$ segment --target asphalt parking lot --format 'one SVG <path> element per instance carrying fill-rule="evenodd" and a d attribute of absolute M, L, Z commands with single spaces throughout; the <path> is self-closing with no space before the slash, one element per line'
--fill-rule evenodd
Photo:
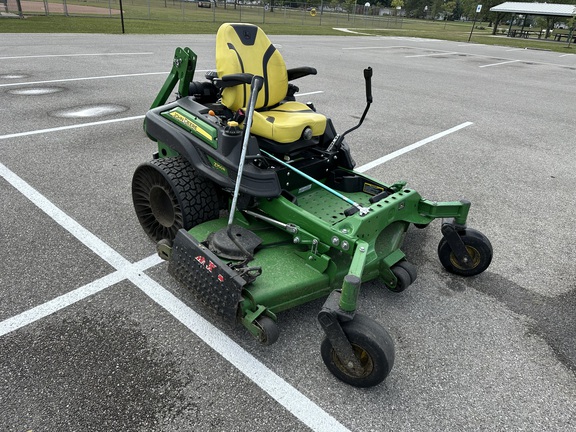
<path fill-rule="evenodd" d="M 379 281 L 363 284 L 359 309 L 388 328 L 396 344 L 396 363 L 385 383 L 370 389 L 357 389 L 337 381 L 324 366 L 318 352 L 323 335 L 315 319 L 322 300 L 280 314 L 280 341 L 269 347 L 260 346 L 241 328 L 231 328 L 210 317 L 171 277 L 139 225 L 132 207 L 129 182 L 137 165 L 150 159 L 155 147 L 142 131 L 142 118 L 163 83 L 176 46 L 189 46 L 198 56 L 198 71 L 214 69 L 214 35 L 169 36 L 39 35 L 3 34 L 0 50 L 0 238 L 2 249 L 0 284 L 0 431 L 306 431 L 377 431 L 576 430 L 576 287 L 575 144 L 576 55 L 410 38 L 271 36 L 290 67 L 309 65 L 318 68 L 318 75 L 298 81 L 303 101 L 311 100 L 342 132 L 356 123 L 364 108 L 363 67 L 372 66 L 374 102 L 364 126 L 348 138 L 358 168 L 417 142 L 420 146 L 368 169 L 367 174 L 389 183 L 402 179 L 428 199 L 445 201 L 466 198 L 473 202 L 468 224 L 490 237 L 495 257 L 487 272 L 466 280 L 443 271 L 435 250 L 441 237 L 439 224 L 408 232 L 403 250 L 420 271 L 417 282 L 402 294 L 391 293 Z"/>

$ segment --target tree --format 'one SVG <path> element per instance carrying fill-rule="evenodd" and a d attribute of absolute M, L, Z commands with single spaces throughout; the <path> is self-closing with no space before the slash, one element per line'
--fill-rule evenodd
<path fill-rule="evenodd" d="M 448 20 L 452 18 L 454 13 L 454 11 L 456 8 L 456 1 L 447 1 L 446 3 L 445 1 L 441 7 L 441 12 L 443 13 L 444 19 L 444 20 Z"/>
<path fill-rule="evenodd" d="M 452 15 L 452 19 L 455 20 L 460 20 L 463 14 L 463 9 L 462 4 L 460 0 L 456 0 L 455 3 L 456 3 L 453 10 Z"/>
<path fill-rule="evenodd" d="M 406 12 L 409 17 L 423 18 L 425 15 L 425 7 L 429 6 L 431 2 L 430 0 L 405 0 L 405 6 Z"/>
<path fill-rule="evenodd" d="M 354 9 L 356 4 L 356 0 L 345 0 L 344 5 L 343 5 L 345 10 L 348 12 L 348 20 L 351 12 L 355 12 Z"/>
<path fill-rule="evenodd" d="M 469 19 L 473 18 L 476 14 L 476 9 L 479 4 L 482 4 L 483 11 L 488 5 L 485 5 L 483 0 L 460 0 L 461 12 L 462 15 Z M 478 18 L 482 19 L 482 14 Z M 500 0 L 497 4 L 502 3 Z"/>

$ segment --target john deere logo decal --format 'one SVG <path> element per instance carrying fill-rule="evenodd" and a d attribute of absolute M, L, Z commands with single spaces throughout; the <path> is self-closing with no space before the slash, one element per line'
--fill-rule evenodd
<path fill-rule="evenodd" d="M 217 132 L 215 128 L 183 110 L 179 108 L 176 108 L 170 111 L 162 113 L 163 116 L 168 118 L 189 131 L 213 147 L 217 149 L 217 141 L 216 143 Z"/>

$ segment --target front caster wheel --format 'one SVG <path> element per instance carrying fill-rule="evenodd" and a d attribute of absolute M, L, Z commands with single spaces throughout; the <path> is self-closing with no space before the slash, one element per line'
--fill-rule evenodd
<path fill-rule="evenodd" d="M 331 373 L 344 382 L 356 387 L 372 387 L 382 382 L 389 374 L 393 366 L 395 355 L 394 344 L 388 332 L 377 322 L 361 314 L 356 314 L 353 320 L 341 324 L 342 328 L 352 347 L 353 351 L 361 366 L 359 369 L 355 369 L 344 363 L 339 359 L 328 338 L 324 339 L 321 345 L 321 353 L 323 361 Z"/>
<path fill-rule="evenodd" d="M 438 247 L 438 255 L 441 263 L 447 271 L 459 275 L 468 277 L 478 275 L 487 269 L 491 262 L 493 255 L 493 249 L 491 244 L 487 237 L 478 231 L 467 227 L 463 232 L 459 233 L 461 239 L 465 246 L 467 251 L 471 258 L 471 262 L 467 265 L 458 261 L 446 239 L 442 238 Z"/>

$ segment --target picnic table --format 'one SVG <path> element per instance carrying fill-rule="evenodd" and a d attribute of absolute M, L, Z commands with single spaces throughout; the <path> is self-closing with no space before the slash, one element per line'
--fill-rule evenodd
<path fill-rule="evenodd" d="M 542 31 L 538 30 L 513 29 L 509 32 L 508 36 L 511 37 L 517 37 L 528 38 L 532 35 L 537 36 L 540 40 L 542 36 Z"/>
<path fill-rule="evenodd" d="M 564 39 L 567 41 L 569 40 L 570 36 L 570 34 L 562 33 L 556 33 L 554 36 L 554 40 L 557 41 L 561 42 L 563 38 Z M 573 35 L 572 38 L 572 40 L 575 44 L 576 42 L 576 35 Z"/>

